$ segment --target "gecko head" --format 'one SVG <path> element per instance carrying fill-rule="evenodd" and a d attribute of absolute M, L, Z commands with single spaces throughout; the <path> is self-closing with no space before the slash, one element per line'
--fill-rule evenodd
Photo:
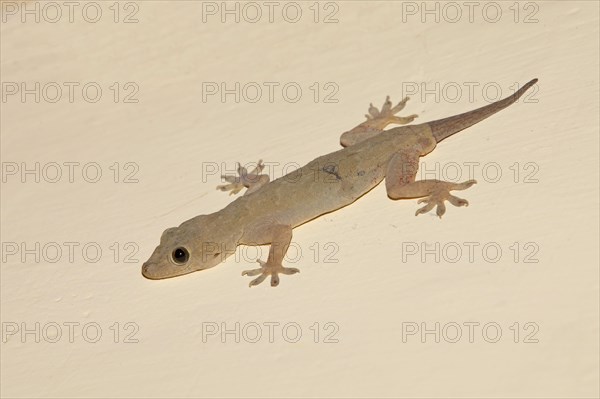
<path fill-rule="evenodd" d="M 207 216 L 202 215 L 183 223 L 178 227 L 169 228 L 163 232 L 160 242 L 148 260 L 142 267 L 142 275 L 149 279 L 163 279 L 182 275 L 216 266 L 235 251 L 236 244 L 226 237 L 220 237 L 216 236 L 221 229 L 212 228 L 208 222 Z"/>

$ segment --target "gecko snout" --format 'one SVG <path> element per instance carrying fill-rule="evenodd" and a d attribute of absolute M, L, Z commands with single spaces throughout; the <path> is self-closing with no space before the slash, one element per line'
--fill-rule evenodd
<path fill-rule="evenodd" d="M 154 279 L 153 278 L 149 272 L 148 268 L 152 265 L 148 263 L 144 263 L 142 266 L 142 274 L 145 278 L 152 279 Z"/>

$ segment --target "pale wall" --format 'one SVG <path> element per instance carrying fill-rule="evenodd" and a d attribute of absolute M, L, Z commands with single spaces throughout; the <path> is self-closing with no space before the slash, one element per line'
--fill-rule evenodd
<path fill-rule="evenodd" d="M 485 21 L 480 2 L 470 23 L 466 6 L 457 22 L 452 9 L 437 24 L 431 14 L 421 21 L 422 2 L 337 2 L 321 6 L 317 24 L 310 3 L 302 3 L 299 23 L 285 22 L 280 2 L 270 24 L 262 2 L 263 17 L 258 23 L 209 15 L 204 24 L 202 8 L 222 3 L 137 1 L 136 24 L 113 23 L 112 2 L 97 3 L 104 13 L 98 23 L 85 22 L 78 7 L 70 24 L 67 7 L 58 23 L 25 21 L 5 8 L 1 30 L 1 82 L 57 82 L 66 89 L 56 104 L 43 98 L 8 96 L 2 103 L 1 152 L 3 167 L 96 162 L 104 173 L 99 183 L 86 183 L 79 167 L 71 184 L 66 175 L 56 184 L 10 174 L 2 185 L 2 241 L 5 246 L 1 273 L 3 337 L 1 363 L 3 397 L 303 397 L 307 396 L 354 397 L 474 396 L 497 397 L 598 397 L 598 125 L 598 2 L 537 2 L 515 8 L 503 1 L 500 22 Z M 531 78 L 540 78 L 534 92 L 508 109 L 444 142 L 424 161 L 432 177 L 453 177 L 459 165 L 459 180 L 467 180 L 470 165 L 479 184 L 459 195 L 470 200 L 469 208 L 449 208 L 442 221 L 431 215 L 415 217 L 416 200 L 390 202 L 382 185 L 351 206 L 296 229 L 293 240 L 303 256 L 291 265 L 302 269 L 300 275 L 284 276 L 275 290 L 266 283 L 250 290 L 240 271 L 256 267 L 253 248 L 238 249 L 238 256 L 211 270 L 165 281 L 149 281 L 140 276 L 140 268 L 157 244 L 162 231 L 196 215 L 217 211 L 233 199 L 215 189 L 220 175 L 203 175 L 206 166 L 263 160 L 279 164 L 271 170 L 272 177 L 281 176 L 284 165 L 299 165 L 339 148 L 338 135 L 362 121 L 370 101 L 379 106 L 388 93 L 395 102 L 421 82 L 439 96 L 416 92 L 402 114 L 418 113 L 420 122 L 453 115 L 487 104 L 498 86 L 504 97 Z M 304 93 L 296 104 L 285 100 L 278 88 L 271 104 L 266 91 L 258 102 L 202 97 L 202 82 L 299 84 Z M 32 255 L 10 255 L 11 242 L 33 247 L 57 242 L 65 252 L 54 264 L 48 251 L 37 263 Z M 433 335 L 402 336 L 409 323 L 446 329 L 437 344 Z M 125 83 L 137 84 L 136 103 L 114 102 L 110 86 L 117 81 L 122 95 L 133 92 Z M 213 324 L 246 331 L 237 344 L 234 335 L 202 337 Z M 104 93 L 96 104 L 82 99 L 81 85 L 97 81 Z M 415 244 L 441 245 L 439 262 L 431 255 L 406 255 Z M 96 243 L 103 251 L 97 264 L 85 260 L 80 251 L 85 243 Z M 485 323 L 496 323 L 503 331 L 498 343 L 488 343 L 481 330 Z M 287 322 L 301 327 L 303 336 L 294 344 L 280 330 Z M 136 163 L 138 183 L 125 184 L 125 162 Z M 497 262 L 485 258 L 481 248 L 486 244 L 503 250 Z M 40 344 L 34 334 L 8 333 L 13 326 L 33 328 L 40 323 Z M 85 323 L 97 323 L 104 335 L 92 345 L 93 329 L 81 336 Z M 71 104 L 64 82 L 80 83 Z M 254 323 L 262 327 L 262 340 L 251 344 Z M 79 242 L 71 263 L 64 242 Z M 463 329 L 458 343 L 451 343 L 454 322 Z M 70 343 L 66 323 L 80 323 Z M 268 339 L 268 322 L 278 323 L 272 343 Z M 467 322 L 480 323 L 469 343 Z M 140 249 L 125 263 L 129 242 Z M 113 183 L 113 163 L 119 162 L 119 183 Z M 310 88 L 316 81 L 321 91 L 317 103 Z M 119 19 L 136 9 L 121 4 Z M 59 324 L 63 337 L 55 338 L 52 322 Z M 471 263 L 467 244 L 477 245 Z M 321 22 L 331 12 L 338 23 Z M 129 331 L 138 343 L 123 343 Z M 335 88 L 334 104 L 323 101 Z M 456 246 L 464 252 L 453 264 Z M 528 332 L 538 343 L 525 343 Z M 327 333 L 338 342 L 325 344 Z M 414 6 L 419 14 L 402 13 Z M 121 248 L 115 262 L 114 244 Z M 120 333 L 114 344 L 115 322 Z M 476 84 L 470 97 L 467 85 Z"/>

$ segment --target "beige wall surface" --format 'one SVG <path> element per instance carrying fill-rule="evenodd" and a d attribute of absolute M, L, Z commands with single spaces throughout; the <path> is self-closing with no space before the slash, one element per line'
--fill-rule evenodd
<path fill-rule="evenodd" d="M 1 396 L 13 397 L 599 397 L 599 5 L 596 1 L 484 2 L 413 2 L 390 1 L 272 2 L 133 1 L 1 2 L 1 243 Z M 533 90 L 509 108 L 441 143 L 434 152 L 421 160 L 419 177 L 460 181 L 475 178 L 479 183 L 458 195 L 469 200 L 469 208 L 449 207 L 441 221 L 433 213 L 415 217 L 416 200 L 390 201 L 382 184 L 355 203 L 297 228 L 285 265 L 302 269 L 299 275 L 283 276 L 277 289 L 266 283 L 251 289 L 240 271 L 256 267 L 255 259 L 265 258 L 268 247 L 239 247 L 236 256 L 209 270 L 160 281 L 145 280 L 139 271 L 158 243 L 162 231 L 194 216 L 218 211 L 235 198 L 215 189 L 222 173 L 233 173 L 237 161 L 249 164 L 263 158 L 273 179 L 339 147 L 339 134 L 362 122 L 370 102 L 379 107 L 387 94 L 395 101 L 411 96 L 403 115 L 416 113 L 423 122 L 462 113 L 508 95 L 533 77 L 540 80 Z"/>

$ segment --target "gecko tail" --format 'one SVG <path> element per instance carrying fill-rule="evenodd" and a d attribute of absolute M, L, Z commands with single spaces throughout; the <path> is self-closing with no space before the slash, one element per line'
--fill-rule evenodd
<path fill-rule="evenodd" d="M 483 107 L 464 113 L 450 117 L 434 121 L 428 123 L 437 142 L 438 143 L 450 136 L 483 120 L 514 103 L 532 86 L 539 80 L 534 78 L 513 94 L 508 97 Z"/>

